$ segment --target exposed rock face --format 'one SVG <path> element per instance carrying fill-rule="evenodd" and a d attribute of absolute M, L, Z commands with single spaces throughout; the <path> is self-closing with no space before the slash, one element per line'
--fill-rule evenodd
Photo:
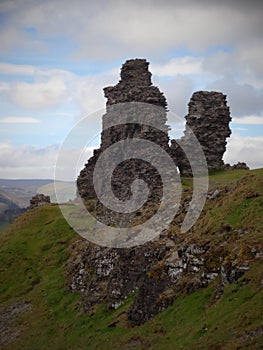
<path fill-rule="evenodd" d="M 71 259 L 68 263 L 67 270 L 68 287 L 70 291 L 80 291 L 83 296 L 83 311 L 92 313 L 95 305 L 105 302 L 109 309 L 117 309 L 132 294 L 137 293 L 128 312 L 128 319 L 132 326 L 141 325 L 172 304 L 178 295 L 187 295 L 199 289 L 207 286 L 213 280 L 218 279 L 218 293 L 222 292 L 225 284 L 234 283 L 249 269 L 249 263 L 245 261 L 228 261 L 226 248 L 222 245 L 218 247 L 213 247 L 208 240 L 198 244 L 194 243 L 186 243 L 172 247 L 169 241 L 167 238 L 138 247 L 127 249 L 112 249 L 100 247 L 84 241 L 78 241 L 73 244 L 72 248 L 74 252 Z"/>
<path fill-rule="evenodd" d="M 90 312 L 93 306 L 102 302 L 106 302 L 109 308 L 116 308 L 121 305 L 128 296 L 139 288 L 143 282 L 144 277 L 147 272 L 155 264 L 163 259 L 166 252 L 166 248 L 165 244 L 161 244 L 157 247 L 156 245 L 150 244 L 129 249 L 123 249 L 103 248 L 87 242 L 76 242 L 72 249 L 76 249 L 75 256 L 68 264 L 68 273 L 69 289 L 73 291 L 79 291 L 83 293 L 84 299 L 84 310 Z"/>
<path fill-rule="evenodd" d="M 229 109 L 226 102 L 226 95 L 219 92 L 197 91 L 192 96 L 189 105 L 189 111 L 186 117 L 186 126 L 185 135 L 180 140 L 183 147 L 191 149 L 191 140 L 190 136 L 192 131 L 201 145 L 207 162 L 208 170 L 214 170 L 224 168 L 223 155 L 226 149 L 226 138 L 230 136 L 231 132 L 229 125 L 231 119 Z M 171 146 L 173 154 L 176 159 L 181 175 L 187 177 L 192 176 L 191 168 L 188 160 L 181 148 L 175 140 L 172 140 L 172 144 Z M 192 154 L 194 155 L 197 150 L 192 146 Z"/>
<path fill-rule="evenodd" d="M 28 208 L 32 209 L 36 207 L 38 207 L 49 204 L 50 202 L 50 196 L 46 196 L 43 194 L 36 194 L 35 197 L 34 195 L 30 201 L 30 207 Z"/>

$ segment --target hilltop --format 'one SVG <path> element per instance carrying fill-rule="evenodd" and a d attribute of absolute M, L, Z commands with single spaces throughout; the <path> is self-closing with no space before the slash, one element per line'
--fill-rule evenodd
<path fill-rule="evenodd" d="M 57 205 L 53 204 L 31 210 L 20 216 L 0 237 L 1 275 L 1 306 L 0 319 L 2 348 L 6 350 L 26 349 L 111 349 L 115 348 L 130 349 L 260 349 L 263 341 L 263 273 L 262 269 L 263 251 L 263 169 L 219 171 L 210 176 L 209 196 L 201 216 L 190 233 L 184 234 L 178 232 L 178 216 L 172 223 L 165 237 L 150 243 L 153 250 L 158 246 L 165 246 L 163 253 L 138 276 L 136 289 L 127 293 L 120 304 L 110 308 L 110 288 L 116 272 L 120 274 L 119 282 L 123 282 L 120 270 L 111 269 L 111 261 L 103 256 L 106 248 L 97 247 L 96 255 L 84 255 L 84 251 L 94 254 L 95 248 L 75 233 L 63 218 Z M 146 306 L 150 306 L 144 294 L 147 284 L 151 290 L 146 290 L 153 297 L 150 301 L 154 311 L 158 305 L 164 305 L 163 309 L 139 324 L 135 326 L 131 315 L 140 309 L 143 295 Z M 182 261 L 188 265 L 181 270 L 181 279 L 175 284 L 172 273 L 167 280 L 169 268 L 176 272 L 176 262 Z M 101 299 L 96 301 L 89 310 L 87 306 L 98 291 L 91 293 L 91 283 L 97 283 Z M 186 197 L 191 188 L 191 179 L 183 179 Z M 81 273 L 84 266 L 86 272 L 85 279 Z M 163 290 L 157 290 L 159 285 L 164 286 Z M 71 289 L 73 281 L 77 288 Z M 207 283 L 201 283 L 205 276 Z M 208 272 L 216 274 L 208 276 Z M 145 316 L 148 310 L 143 310 Z"/>

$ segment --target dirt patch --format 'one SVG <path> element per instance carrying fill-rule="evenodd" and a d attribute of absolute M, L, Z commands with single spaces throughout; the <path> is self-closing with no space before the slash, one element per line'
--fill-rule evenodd
<path fill-rule="evenodd" d="M 143 342 L 141 338 L 137 337 L 135 337 L 131 338 L 124 346 L 124 349 L 137 349 L 143 345 Z"/>
<path fill-rule="evenodd" d="M 20 314 L 24 313 L 32 309 L 32 305 L 30 301 L 23 300 L 25 301 L 20 301 L 9 304 L 6 308 L 0 307 L 0 347 L 6 346 L 14 341 L 18 338 L 20 334 L 23 330 L 23 327 L 17 326 L 15 323 L 18 318 Z"/>

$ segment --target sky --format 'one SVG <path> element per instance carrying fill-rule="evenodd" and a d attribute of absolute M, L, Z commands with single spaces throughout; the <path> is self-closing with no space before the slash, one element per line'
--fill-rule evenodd
<path fill-rule="evenodd" d="M 187 105 L 193 92 L 200 90 L 216 90 L 226 94 L 232 117 L 231 127 L 232 134 L 228 141 L 225 161 L 232 164 L 243 160 L 252 168 L 263 167 L 263 66 L 262 62 L 263 46 L 263 1 L 165 0 L 161 1 L 79 0 L 0 0 L 0 178 L 53 178 L 57 155 L 61 146 L 74 126 L 81 118 L 88 117 L 86 133 L 87 141 L 84 158 L 88 159 L 94 147 L 98 147 L 100 143 L 101 120 L 106 101 L 103 95 L 103 87 L 116 84 L 119 80 L 120 67 L 129 58 L 146 58 L 150 63 L 153 84 L 158 86 L 167 98 L 169 110 L 183 120 L 187 112 Z M 173 125 L 173 120 L 168 120 L 172 127 L 171 137 L 177 137 L 184 128 L 183 124 Z M 74 144 L 69 152 L 75 158 L 76 152 Z"/>

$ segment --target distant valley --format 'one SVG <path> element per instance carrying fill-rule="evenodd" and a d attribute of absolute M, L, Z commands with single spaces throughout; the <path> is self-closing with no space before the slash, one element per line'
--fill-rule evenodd
<path fill-rule="evenodd" d="M 11 223 L 22 213 L 29 207 L 30 203 L 30 199 L 37 193 L 42 193 L 51 197 L 51 202 L 57 202 L 56 197 L 53 179 L 0 179 L 0 231 L 7 227 Z M 62 182 L 57 182 L 56 190 L 60 193 L 59 197 L 61 201 L 67 201 L 75 198 L 75 190 L 74 183 L 66 182 L 60 181 Z"/>

